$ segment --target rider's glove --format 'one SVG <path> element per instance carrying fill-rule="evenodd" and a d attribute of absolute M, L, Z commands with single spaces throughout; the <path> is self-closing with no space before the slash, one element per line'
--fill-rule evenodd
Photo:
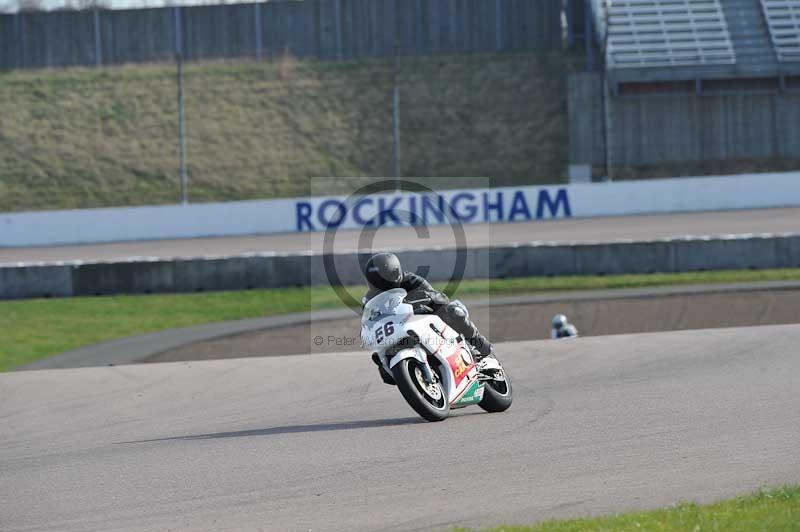
<path fill-rule="evenodd" d="M 442 292 L 436 291 L 427 291 L 427 296 L 431 299 L 431 303 L 438 306 L 443 306 L 449 304 L 449 299 L 447 295 Z"/>

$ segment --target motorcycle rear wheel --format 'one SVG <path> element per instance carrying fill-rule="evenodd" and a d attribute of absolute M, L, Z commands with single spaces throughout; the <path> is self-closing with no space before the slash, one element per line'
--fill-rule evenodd
<path fill-rule="evenodd" d="M 427 384 L 422 377 L 421 364 L 415 359 L 409 358 L 403 360 L 394 367 L 392 371 L 395 381 L 401 393 L 410 406 L 423 418 L 432 422 L 445 420 L 449 415 L 450 407 L 447 395 L 439 380 L 431 384 Z"/>

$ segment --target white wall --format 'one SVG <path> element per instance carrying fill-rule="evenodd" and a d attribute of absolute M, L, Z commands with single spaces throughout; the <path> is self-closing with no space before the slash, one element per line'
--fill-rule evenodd
<path fill-rule="evenodd" d="M 800 172 L 775 174 L 759 174 L 695 178 L 683 178 L 572 186 L 570 194 L 574 205 L 573 214 L 577 216 L 595 216 L 724 210 L 800 206 Z"/>
<path fill-rule="evenodd" d="M 375 219 L 381 210 L 401 216 L 403 211 L 416 213 L 421 217 L 421 196 L 414 194 L 381 194 L 365 199 L 359 207 L 342 197 L 285 199 L 207 204 L 14 213 L 0 214 L 0 247 L 48 245 L 275 233 L 323 229 L 319 220 L 337 222 L 338 213 L 345 212 L 341 227 L 358 228 L 367 220 L 382 221 L 381 225 L 395 225 L 391 216 Z M 455 209 L 455 218 L 464 223 L 523 221 L 529 219 L 560 217 L 581 217 L 796 206 L 800 206 L 800 172 L 780 174 L 766 174 L 539 187 L 511 187 L 507 188 L 446 191 L 441 196 Z M 307 215 L 298 222 L 298 209 Z M 436 223 L 436 216 L 430 215 L 427 223 Z M 394 204 L 398 207 L 392 212 L 385 208 Z M 327 205 L 322 215 L 319 208 Z"/>

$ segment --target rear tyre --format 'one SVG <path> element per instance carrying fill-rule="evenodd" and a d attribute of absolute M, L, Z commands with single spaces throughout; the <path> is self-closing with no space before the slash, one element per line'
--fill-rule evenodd
<path fill-rule="evenodd" d="M 394 379 L 401 393 L 410 406 L 422 417 L 429 421 L 441 421 L 448 417 L 450 409 L 449 401 L 438 377 L 434 383 L 428 385 L 424 380 L 420 362 L 412 358 L 407 358 L 398 363 L 392 370 Z"/>
<path fill-rule="evenodd" d="M 483 399 L 478 405 L 487 412 L 502 412 L 508 409 L 511 405 L 513 400 L 512 387 L 510 380 L 504 370 L 501 370 L 498 376 L 502 376 L 502 380 L 489 380 L 485 382 Z"/>

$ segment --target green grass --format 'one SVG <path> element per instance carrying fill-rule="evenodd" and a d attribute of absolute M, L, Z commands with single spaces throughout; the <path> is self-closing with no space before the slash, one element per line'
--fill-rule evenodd
<path fill-rule="evenodd" d="M 392 121 L 393 59 L 334 61 L 299 60 L 286 56 L 267 61 L 203 62 L 185 65 L 184 85 L 190 202 L 203 202 L 352 192 L 351 180 L 392 175 Z M 0 212 L 13 211 L 175 203 L 179 197 L 178 107 L 175 64 L 165 63 L 0 73 Z M 567 76 L 582 64 L 581 53 L 559 52 L 540 53 L 448 55 L 401 58 L 399 64 L 402 175 L 410 177 L 487 177 L 494 186 L 564 182 L 568 161 Z M 615 179 L 788 170 L 797 169 L 798 160 L 711 161 L 614 168 Z M 486 181 L 437 180 L 437 188 L 465 188 Z M 336 178 L 315 188 L 319 176 Z M 604 175 L 605 169 L 597 166 L 596 175 Z"/>
<path fill-rule="evenodd" d="M 737 532 L 787 532 L 800 530 L 800 486 L 795 485 L 769 490 L 762 490 L 752 495 L 739 497 L 709 505 L 683 504 L 671 508 L 603 517 L 567 520 L 553 520 L 530 526 L 503 526 L 486 530 L 486 532 L 582 532 L 587 531 L 608 532 L 641 531 L 664 532 L 700 532 L 704 531 Z"/>
<path fill-rule="evenodd" d="M 0 372 L 73 348 L 132 335 L 219 321 L 241 319 L 338 307 L 341 303 L 330 287 L 316 287 L 189 294 L 40 299 L 0 302 Z M 530 278 L 484 281 L 466 281 L 461 284 L 456 295 L 463 298 L 493 295 L 498 296 L 584 289 L 606 289 L 695 284 L 788 280 L 800 280 L 800 269 L 728 271 L 672 274 Z M 351 287 L 347 290 L 358 300 L 363 292 L 363 287 Z"/>
<path fill-rule="evenodd" d="M 190 197 L 191 202 L 232 200 L 309 194 L 311 177 L 355 177 L 392 175 L 392 116 L 393 60 L 319 61 L 284 57 L 269 61 L 210 62 L 186 64 L 184 84 Z M 0 211 L 173 203 L 178 200 L 178 140 L 175 65 L 163 64 L 0 73 L 0 101 L 4 102 L 0 125 Z M 566 74 L 577 59 L 564 53 L 460 55 L 400 59 L 402 169 L 405 176 L 444 176 L 491 177 L 496 185 L 563 181 L 567 162 Z"/>

